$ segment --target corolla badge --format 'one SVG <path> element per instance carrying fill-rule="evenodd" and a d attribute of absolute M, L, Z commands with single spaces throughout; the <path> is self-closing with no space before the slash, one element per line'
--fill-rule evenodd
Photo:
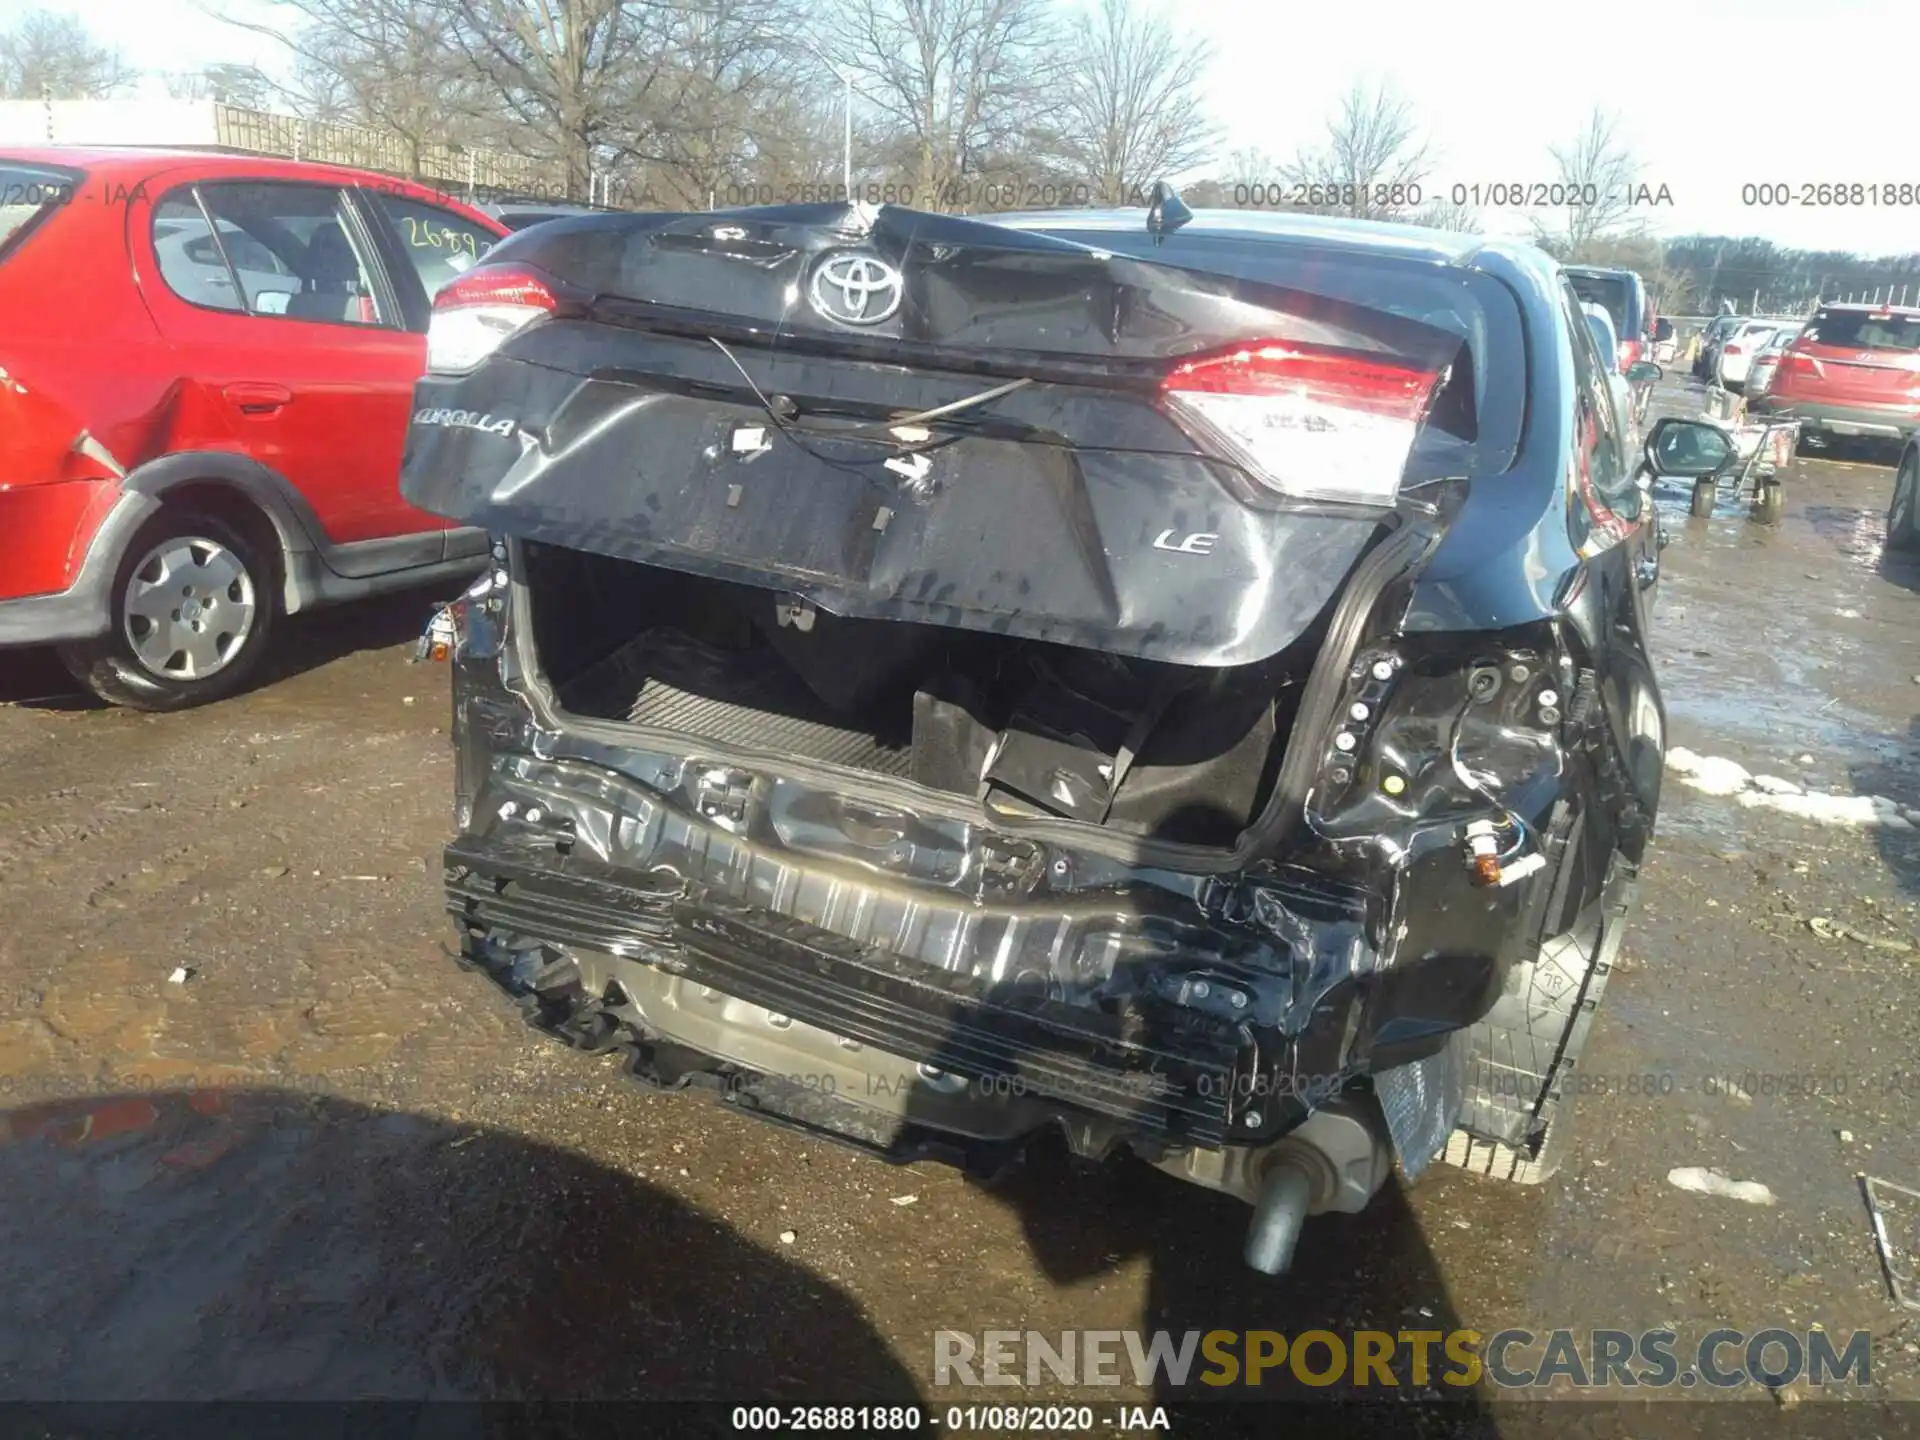
<path fill-rule="evenodd" d="M 511 417 L 495 417 L 490 414 L 461 409 L 423 407 L 415 412 L 412 418 L 413 424 L 472 429 L 503 437 L 514 435 L 516 423 Z"/>
<path fill-rule="evenodd" d="M 811 304 L 822 315 L 841 324 L 869 327 L 883 323 L 897 312 L 903 297 L 903 280 L 898 268 L 870 253 L 843 252 L 831 255 L 815 268 L 810 285 Z"/>

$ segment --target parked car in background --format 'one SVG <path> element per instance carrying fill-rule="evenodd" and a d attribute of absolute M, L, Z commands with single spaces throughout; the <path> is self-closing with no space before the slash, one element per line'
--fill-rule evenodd
<path fill-rule="evenodd" d="M 1564 271 L 1581 301 L 1600 304 L 1608 311 L 1619 339 L 1615 367 L 1624 374 L 1631 365 L 1648 356 L 1654 317 L 1642 277 L 1633 270 L 1569 265 Z"/>
<path fill-rule="evenodd" d="M 48 148 L 0 151 L 0 636 L 0 646 L 54 645 L 71 674 L 104 700 L 145 709 L 175 709 L 228 694 L 245 683 L 268 651 L 277 615 L 470 572 L 485 561 L 485 536 L 406 503 L 397 484 L 414 383 L 423 368 L 431 297 L 506 233 L 495 221 L 412 184 L 367 172 L 289 161 L 187 151 Z"/>
<path fill-rule="evenodd" d="M 1617 414 L 1628 431 L 1630 448 L 1637 451 L 1639 415 L 1635 400 L 1635 389 L 1623 374 L 1610 368 L 1608 374 L 1609 388 Z M 1610 316 L 1604 307 L 1592 302 L 1581 302 L 1581 308 L 1600 354 L 1608 357 L 1617 353 L 1618 340 Z"/>
<path fill-rule="evenodd" d="M 1714 317 L 1703 330 L 1700 343 L 1693 360 L 1693 373 L 1698 378 L 1709 381 L 1715 376 L 1719 346 L 1748 318 L 1729 314 L 1723 314 Z"/>
<path fill-rule="evenodd" d="M 1775 318 L 1747 320 L 1727 337 L 1719 348 L 1712 377 L 1715 384 L 1735 393 L 1742 393 L 1754 355 L 1779 331 L 1792 329 L 1799 322 Z"/>
<path fill-rule="evenodd" d="M 1653 362 L 1664 367 L 1669 366 L 1675 361 L 1677 350 L 1677 340 L 1674 322 L 1664 317 L 1657 317 L 1654 322 L 1651 358 Z"/>
<path fill-rule="evenodd" d="M 475 202 L 475 208 L 495 219 L 509 231 L 516 231 L 550 220 L 600 214 L 623 213 L 608 207 L 550 200 L 536 197 L 497 197 Z"/>
<path fill-rule="evenodd" d="M 1564 1148 L 1574 1066 L 1612 964 L 1661 793 L 1665 718 L 1645 635 L 1659 569 L 1658 520 L 1609 390 L 1613 372 L 1558 264 L 1529 245 L 1289 213 L 1188 212 L 1162 192 L 1148 212 L 1059 211 L 984 219 L 835 205 L 562 220 L 523 231 L 438 296 L 401 489 L 414 504 L 499 536 L 498 565 L 451 608 L 458 831 L 444 859 L 464 960 L 516 995 L 529 1022 L 664 1083 L 709 1085 L 746 1109 L 898 1158 L 1006 1155 L 1042 1132 L 1093 1158 L 1131 1148 L 1171 1173 L 1253 1203 L 1246 1260 L 1268 1274 L 1286 1270 L 1307 1213 L 1361 1210 L 1393 1171 L 1449 1160 L 1527 1183 L 1550 1174 Z"/>
<path fill-rule="evenodd" d="M 1767 394 L 1781 357 L 1801 332 L 1802 326 L 1786 325 L 1772 332 L 1760 345 L 1753 355 L 1744 384 L 1744 392 L 1751 408 L 1754 400 Z"/>
<path fill-rule="evenodd" d="M 1802 435 L 1862 437 L 1902 441 L 1920 427 L 1920 308 L 1833 304 L 1820 307 L 1781 356 L 1766 395 L 1753 403 L 1754 412 L 1801 420 Z"/>

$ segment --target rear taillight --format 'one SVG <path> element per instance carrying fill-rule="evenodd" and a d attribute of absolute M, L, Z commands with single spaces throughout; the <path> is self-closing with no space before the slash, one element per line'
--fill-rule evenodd
<path fill-rule="evenodd" d="M 1393 504 L 1413 442 L 1443 373 L 1372 355 L 1287 342 L 1257 342 L 1185 361 L 1166 377 L 1162 389 L 1176 418 L 1220 444 L 1262 485 L 1289 497 L 1384 505 Z"/>
<path fill-rule="evenodd" d="M 473 369 L 507 339 L 538 319 L 573 308 L 564 302 L 556 282 L 531 267 L 509 263 L 483 265 L 449 282 L 435 295 L 428 333 L 427 370 L 431 373 L 463 373 Z"/>
<path fill-rule="evenodd" d="M 1729 343 L 1723 347 L 1723 354 L 1729 356 L 1737 356 L 1745 353 L 1739 344 Z"/>
<path fill-rule="evenodd" d="M 1623 374 L 1638 360 L 1640 348 L 1639 342 L 1629 340 L 1617 341 L 1616 357 L 1618 370 Z"/>

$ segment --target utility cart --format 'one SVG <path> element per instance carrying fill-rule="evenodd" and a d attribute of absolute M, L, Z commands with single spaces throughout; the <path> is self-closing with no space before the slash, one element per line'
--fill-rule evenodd
<path fill-rule="evenodd" d="M 1794 455 L 1801 421 L 1786 419 L 1749 419 L 1742 399 L 1717 388 L 1710 390 L 1707 411 L 1699 418 L 1723 432 L 1732 446 L 1725 463 L 1717 471 L 1695 478 L 1689 512 L 1698 518 L 1711 515 L 1722 490 L 1737 496 L 1751 495 L 1756 518 L 1769 522 L 1777 521 L 1785 508 L 1784 488 L 1777 476 Z"/>

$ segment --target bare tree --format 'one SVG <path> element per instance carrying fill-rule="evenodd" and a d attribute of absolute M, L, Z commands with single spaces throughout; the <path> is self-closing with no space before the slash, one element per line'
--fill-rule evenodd
<path fill-rule="evenodd" d="M 107 97 L 131 87 L 139 76 L 115 48 L 96 41 L 81 21 L 73 16 L 31 10 L 10 30 L 0 34 L 0 99 L 91 99 Z"/>
<path fill-rule="evenodd" d="M 212 100 L 245 108 L 264 109 L 281 88 L 256 67 L 229 63 L 215 63 L 196 71 L 166 73 L 162 78 L 169 97 L 181 100 Z"/>
<path fill-rule="evenodd" d="M 502 134 L 511 147 L 532 153 L 550 149 L 560 166 L 569 198 L 586 198 L 597 163 L 644 154 L 656 126 L 649 119 L 655 83 L 666 71 L 673 6 L 648 0 L 421 0 L 451 19 L 450 36 L 490 98 L 514 126 Z"/>
<path fill-rule="evenodd" d="M 1483 216 L 1479 208 L 1469 203 L 1459 202 L 1446 195 L 1437 195 L 1422 206 L 1410 217 L 1414 223 L 1431 228 L 1466 234 L 1478 234 L 1483 226 Z"/>
<path fill-rule="evenodd" d="M 1595 244 L 1626 228 L 1633 211 L 1631 191 L 1639 173 L 1638 163 L 1620 135 L 1618 118 L 1595 108 L 1577 137 L 1568 144 L 1548 147 L 1556 165 L 1558 182 L 1575 197 L 1554 219 L 1535 221 L 1536 239 L 1566 260 L 1586 260 Z"/>
<path fill-rule="evenodd" d="M 648 103 L 638 104 L 631 115 L 633 155 L 661 178 L 664 199 L 694 207 L 781 198 L 790 192 L 812 194 L 814 181 L 829 191 L 841 168 L 840 86 L 818 57 L 792 42 L 802 27 L 802 14 L 794 0 L 712 0 L 706 9 L 680 11 L 663 25 L 664 54 Z"/>
<path fill-rule="evenodd" d="M 1208 156 L 1219 131 L 1203 110 L 1202 88 L 1212 52 L 1204 42 L 1177 39 L 1168 20 L 1130 0 L 1094 0 L 1090 35 L 1063 77 L 1063 99 L 1056 124 L 1061 158 L 1069 172 L 1088 181 L 1097 200 L 1107 204 L 1136 203 L 1153 182 L 1193 168 Z"/>
<path fill-rule="evenodd" d="M 1057 33 L 1049 0 L 839 0 L 822 40 L 841 64 L 868 76 L 866 95 L 910 162 L 910 180 L 918 205 L 955 207 L 968 200 L 962 184 L 984 175 L 1010 156 L 1030 154 L 1032 136 L 1046 129 L 1058 102 L 1051 88 Z"/>
<path fill-rule="evenodd" d="M 1323 146 L 1301 150 L 1281 171 L 1290 185 L 1306 187 L 1308 209 L 1370 219 L 1401 219 L 1420 204 L 1420 188 L 1431 172 L 1435 158 L 1430 142 L 1423 136 L 1411 105 L 1389 81 L 1356 81 L 1327 125 L 1328 137 Z"/>
<path fill-rule="evenodd" d="M 249 103 L 262 107 L 276 98 L 307 118 L 364 126 L 398 137 L 407 154 L 411 174 L 422 174 L 422 152 L 433 143 L 472 140 L 472 114 L 480 102 L 480 91 L 452 36 L 453 21 L 443 0 L 274 0 L 282 13 L 275 23 L 258 23 L 224 15 L 228 22 L 282 42 L 293 59 L 291 84 L 271 83 Z"/>

